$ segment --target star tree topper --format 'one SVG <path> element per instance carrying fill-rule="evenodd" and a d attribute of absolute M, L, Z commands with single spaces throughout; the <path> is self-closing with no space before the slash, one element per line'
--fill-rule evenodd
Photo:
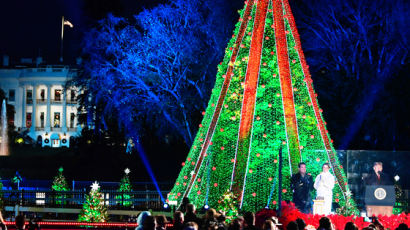
<path fill-rule="evenodd" d="M 127 167 L 124 171 L 126 175 L 127 173 L 127 176 L 130 172 L 130 169 L 128 168 Z"/>
<path fill-rule="evenodd" d="M 100 187 L 97 181 L 96 181 L 91 185 L 91 189 L 94 191 L 97 191 Z"/>

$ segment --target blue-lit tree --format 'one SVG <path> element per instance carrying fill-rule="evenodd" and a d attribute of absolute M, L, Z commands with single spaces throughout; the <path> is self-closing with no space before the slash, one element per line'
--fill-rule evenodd
<path fill-rule="evenodd" d="M 326 106 L 325 116 L 329 118 L 329 130 L 334 136 L 336 147 L 344 149 L 353 147 L 360 148 L 367 148 L 392 149 L 396 147 L 408 150 L 408 130 L 399 127 L 409 127 L 408 111 L 403 109 L 410 101 L 406 88 L 410 82 L 404 73 L 408 65 L 408 28 L 406 19 L 409 11 L 409 5 L 402 1 L 365 0 L 361 1 L 347 0 L 328 1 L 322 0 L 299 2 L 295 5 L 294 9 L 299 9 L 295 14 L 298 26 L 301 31 L 302 45 L 307 57 L 318 93 L 321 97 L 322 105 Z"/>
<path fill-rule="evenodd" d="M 215 65 L 221 58 L 230 28 L 230 15 L 225 13 L 223 1 L 193 1 L 179 0 L 165 5 L 161 5 L 149 10 L 145 10 L 131 19 L 120 18 L 110 15 L 99 23 L 98 27 L 87 33 L 84 42 L 84 50 L 86 57 L 83 74 L 76 80 L 78 84 L 86 88 L 86 102 L 91 110 L 97 104 L 102 106 L 100 117 L 104 126 L 105 120 L 110 117 L 116 117 L 123 126 L 133 126 L 135 130 L 145 125 L 150 125 L 157 130 L 176 131 L 185 141 L 187 145 L 191 145 L 197 126 L 193 113 L 202 111 L 206 106 L 213 80 L 216 70 Z"/>

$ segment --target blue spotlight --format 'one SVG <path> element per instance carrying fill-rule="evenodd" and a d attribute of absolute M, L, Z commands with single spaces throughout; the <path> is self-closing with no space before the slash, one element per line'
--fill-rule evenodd
<path fill-rule="evenodd" d="M 169 208 L 169 204 L 168 203 L 164 203 L 163 206 L 164 209 L 168 209 Z"/>
<path fill-rule="evenodd" d="M 205 204 L 203 208 L 206 210 L 210 209 L 209 208 L 209 205 L 207 204 Z"/>

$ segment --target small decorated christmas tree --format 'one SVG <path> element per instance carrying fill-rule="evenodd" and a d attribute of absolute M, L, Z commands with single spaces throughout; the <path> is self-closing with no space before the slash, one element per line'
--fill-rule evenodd
<path fill-rule="evenodd" d="M 89 195 L 86 195 L 86 200 L 81 211 L 80 212 L 78 220 L 80 222 L 106 222 L 108 218 L 107 208 L 104 203 L 102 193 L 100 193 L 100 187 L 97 181 L 92 184 L 91 189 Z"/>
<path fill-rule="evenodd" d="M 52 190 L 55 191 L 68 191 L 69 189 L 68 184 L 65 177 L 64 178 L 63 171 L 63 167 L 60 167 L 58 171 L 58 175 L 54 177 L 53 183 L 52 186 Z"/>
<path fill-rule="evenodd" d="M 225 214 L 228 223 L 230 222 L 238 216 L 238 206 L 237 199 L 231 190 L 227 190 L 222 196 L 220 200 L 218 202 L 217 211 L 219 211 L 221 213 Z"/>
<path fill-rule="evenodd" d="M 52 186 L 52 191 L 61 192 L 65 191 L 69 191 L 68 183 L 67 183 L 66 179 L 63 174 L 63 167 L 60 167 L 58 171 L 58 174 L 54 178 Z M 55 196 L 55 200 L 56 204 L 60 204 L 67 203 L 63 200 L 68 197 L 66 196 L 68 195 L 63 194 L 56 194 Z"/>
<path fill-rule="evenodd" d="M 404 195 L 404 193 L 400 184 L 399 185 L 399 180 L 400 178 L 397 174 L 394 178 L 395 182 L 394 182 L 396 201 L 393 210 L 393 214 L 397 214 L 396 215 L 400 214 L 405 211 L 405 207 L 409 206 L 408 205 L 408 202 Z"/>
<path fill-rule="evenodd" d="M 132 186 L 129 177 L 130 170 L 127 167 L 124 171 L 125 173 L 124 177 L 121 180 L 119 189 L 117 191 L 121 193 L 115 197 L 117 201 L 117 204 L 121 204 L 123 206 L 127 206 L 127 207 L 132 205 L 132 201 L 129 200 L 132 198 L 132 195 L 129 193 L 132 192 Z"/>

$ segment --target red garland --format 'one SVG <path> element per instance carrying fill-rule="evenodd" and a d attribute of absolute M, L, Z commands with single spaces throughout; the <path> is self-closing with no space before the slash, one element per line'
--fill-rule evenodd
<path fill-rule="evenodd" d="M 303 219 L 307 225 L 311 225 L 318 229 L 320 219 L 324 215 L 320 215 L 306 214 L 302 213 L 297 209 L 293 203 L 287 203 L 282 200 L 282 207 L 281 216 L 279 220 L 285 230 L 290 221 L 294 221 L 298 218 Z M 362 217 L 354 216 L 330 215 L 326 217 L 328 217 L 333 224 L 336 230 L 343 230 L 347 222 L 351 222 L 355 223 L 358 228 L 362 229 L 366 227 L 371 223 L 365 222 Z M 402 222 L 410 226 L 410 214 L 403 213 L 398 215 L 386 216 L 378 216 L 379 222 L 383 225 L 385 229 L 396 229 Z M 261 209 L 259 216 L 267 216 L 268 211 L 265 209 Z M 272 209 L 270 213 L 275 213 Z"/>

